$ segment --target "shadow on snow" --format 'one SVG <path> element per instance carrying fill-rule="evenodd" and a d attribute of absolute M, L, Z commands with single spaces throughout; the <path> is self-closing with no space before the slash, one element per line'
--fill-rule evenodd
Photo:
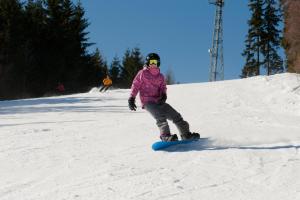
<path fill-rule="evenodd" d="M 107 98 L 103 99 L 100 97 L 66 97 L 62 98 L 54 98 L 28 99 L 20 100 L 6 101 L 0 102 L 0 115 L 15 114 L 37 113 L 54 112 L 100 112 L 121 113 L 125 113 L 129 112 L 127 105 L 127 99 L 124 99 L 124 106 L 117 106 L 113 105 L 115 100 L 119 100 L 121 99 Z M 98 102 L 109 102 L 111 105 L 97 105 L 97 101 Z M 91 106 L 87 105 L 92 102 L 96 103 Z"/>
<path fill-rule="evenodd" d="M 273 145 L 265 146 L 229 146 L 213 145 L 214 141 L 209 138 L 202 138 L 198 141 L 197 141 L 187 144 L 180 144 L 173 146 L 167 148 L 160 151 L 174 152 L 178 152 L 197 151 L 208 151 L 227 150 L 233 149 L 244 150 L 270 150 L 285 149 L 289 149 L 293 148 L 298 149 L 300 148 L 300 145 L 277 145 L 271 146 Z"/>

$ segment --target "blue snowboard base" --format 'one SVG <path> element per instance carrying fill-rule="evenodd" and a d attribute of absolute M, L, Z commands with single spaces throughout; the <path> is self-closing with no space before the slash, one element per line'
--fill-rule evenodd
<path fill-rule="evenodd" d="M 195 139 L 197 140 L 186 140 L 170 141 L 171 142 L 158 141 L 152 144 L 152 149 L 155 151 L 157 151 L 165 149 L 171 146 L 182 144 L 186 144 L 197 141 L 200 139 Z"/>

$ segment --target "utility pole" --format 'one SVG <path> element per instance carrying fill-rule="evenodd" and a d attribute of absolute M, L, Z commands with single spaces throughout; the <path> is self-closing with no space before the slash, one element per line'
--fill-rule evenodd
<path fill-rule="evenodd" d="M 224 0 L 209 0 L 209 4 L 213 4 L 217 7 L 216 8 L 213 37 L 212 43 L 212 47 L 209 51 L 210 55 L 210 71 L 209 80 L 211 81 L 224 80 L 224 70 L 223 49 L 223 21 L 222 16 L 224 4 Z"/>

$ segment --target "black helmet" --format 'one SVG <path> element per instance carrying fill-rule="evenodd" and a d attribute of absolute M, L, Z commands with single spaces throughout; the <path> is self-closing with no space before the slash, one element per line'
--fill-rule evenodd
<path fill-rule="evenodd" d="M 146 58 L 145 63 L 148 67 L 149 65 L 149 61 L 152 60 L 157 60 L 158 62 L 157 66 L 159 67 L 160 65 L 160 58 L 158 54 L 154 53 L 149 53 Z"/>

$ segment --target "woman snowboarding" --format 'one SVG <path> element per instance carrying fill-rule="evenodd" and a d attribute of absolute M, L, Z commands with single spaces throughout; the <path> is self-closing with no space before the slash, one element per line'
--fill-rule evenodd
<path fill-rule="evenodd" d="M 147 110 L 155 119 L 160 132 L 160 139 L 163 141 L 177 141 L 178 139 L 177 134 L 171 134 L 169 126 L 167 120 L 171 120 L 175 124 L 179 131 L 182 140 L 197 139 L 201 136 L 197 133 L 191 133 L 190 131 L 188 122 L 183 119 L 180 113 L 179 113 L 170 105 L 166 103 L 167 97 L 167 91 L 165 79 L 159 68 L 160 64 L 160 58 L 158 54 L 154 53 L 151 53 L 147 55 L 143 69 L 139 71 L 133 81 L 131 88 L 131 92 L 130 97 L 128 101 L 129 109 L 135 111 L 136 111 L 135 97 L 139 92 L 143 110 L 144 109 Z"/>

